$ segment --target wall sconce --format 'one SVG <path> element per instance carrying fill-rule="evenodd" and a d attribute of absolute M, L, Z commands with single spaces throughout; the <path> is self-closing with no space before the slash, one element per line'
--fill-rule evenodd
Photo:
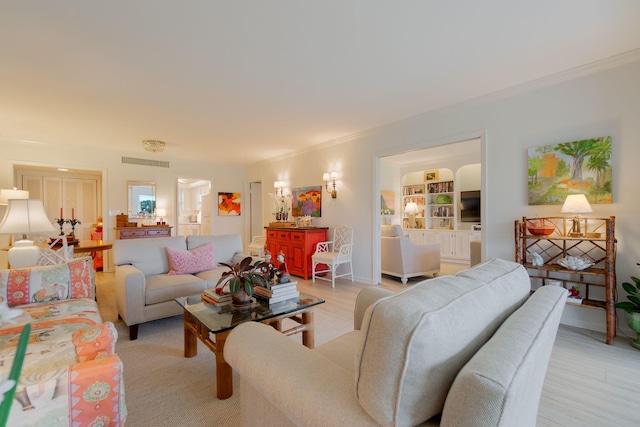
<path fill-rule="evenodd" d="M 333 199 L 337 198 L 336 186 L 337 172 L 334 171 L 329 173 L 327 172 L 323 174 L 323 180 L 325 183 L 325 188 L 328 193 L 330 193 Z M 330 192 L 329 188 L 329 184 L 331 182 L 332 186 L 332 190 Z"/>
<path fill-rule="evenodd" d="M 575 195 L 568 195 L 561 210 L 561 213 L 572 213 L 577 214 L 572 217 L 573 225 L 572 230 L 568 235 L 572 237 L 581 237 L 584 235 L 581 231 L 581 223 L 583 219 L 580 213 L 589 213 L 593 212 L 587 199 L 584 194 L 577 194 Z"/>
<path fill-rule="evenodd" d="M 286 185 L 286 182 L 284 181 L 275 181 L 274 184 L 274 188 L 276 189 L 275 194 L 278 197 L 283 198 L 284 196 L 284 189 Z"/>

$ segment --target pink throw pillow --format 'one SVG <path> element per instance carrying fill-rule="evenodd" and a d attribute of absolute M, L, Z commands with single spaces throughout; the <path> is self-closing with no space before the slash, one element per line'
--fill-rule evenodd
<path fill-rule="evenodd" d="M 188 250 L 169 247 L 166 248 L 168 256 L 170 268 L 169 275 L 189 274 L 193 274 L 207 270 L 216 269 L 215 258 L 215 250 L 214 243 L 210 243 L 192 250 Z"/>

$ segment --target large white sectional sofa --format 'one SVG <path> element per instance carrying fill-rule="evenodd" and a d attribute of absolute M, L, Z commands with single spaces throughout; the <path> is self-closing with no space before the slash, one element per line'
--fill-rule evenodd
<path fill-rule="evenodd" d="M 191 235 L 162 238 L 151 238 L 120 240 L 114 241 L 113 250 L 115 269 L 115 289 L 118 314 L 129 328 L 130 340 L 137 339 L 139 323 L 182 314 L 182 308 L 173 300 L 178 297 L 193 295 L 200 293 L 206 289 L 215 287 L 217 282 L 226 268 L 216 268 L 191 274 L 169 275 L 170 268 L 167 247 L 191 251 L 210 243 L 214 243 L 215 253 L 215 264 L 222 262 L 228 263 L 241 261 L 247 255 L 243 253 L 242 237 L 239 235 L 198 236 Z"/>
<path fill-rule="evenodd" d="M 436 425 L 457 427 L 518 426 L 535 426 L 538 405 L 547 367 L 567 293 L 562 287 L 543 286 L 530 297 L 530 279 L 522 266 L 508 261 L 493 259 L 455 275 L 426 280 L 397 293 L 377 287 L 364 288 L 358 295 L 354 315 L 355 330 L 311 350 L 284 336 L 269 326 L 255 322 L 247 322 L 235 328 L 226 339 L 224 358 L 240 375 L 242 425 L 315 426 L 395 426 Z"/>

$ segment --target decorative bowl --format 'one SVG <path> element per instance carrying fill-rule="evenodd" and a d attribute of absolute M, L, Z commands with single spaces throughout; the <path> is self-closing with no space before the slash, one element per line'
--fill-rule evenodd
<path fill-rule="evenodd" d="M 555 229 L 554 227 L 548 226 L 544 226 L 540 227 L 528 227 L 528 230 L 531 234 L 536 235 L 549 235 L 553 233 Z"/>
<path fill-rule="evenodd" d="M 571 270 L 578 271 L 583 270 L 593 265 L 593 263 L 589 261 L 584 260 L 583 258 L 572 256 L 566 256 L 558 261 L 558 264 L 566 268 Z"/>

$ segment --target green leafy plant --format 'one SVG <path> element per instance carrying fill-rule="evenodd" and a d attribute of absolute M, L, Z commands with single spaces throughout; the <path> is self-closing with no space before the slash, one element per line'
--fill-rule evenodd
<path fill-rule="evenodd" d="M 616 303 L 614 307 L 622 309 L 630 313 L 640 313 L 640 278 L 633 276 L 631 278 L 634 283 L 624 282 L 622 285 L 624 289 L 627 293 L 627 297 L 628 301 L 620 302 Z M 636 264 L 640 266 L 640 262 Z"/>
<path fill-rule="evenodd" d="M 269 285 L 269 276 L 270 264 L 264 261 L 256 263 L 252 265 L 252 257 L 245 257 L 241 262 L 232 264 L 220 263 L 220 264 L 229 268 L 229 270 L 223 273 L 216 285 L 216 289 L 220 291 L 225 285 L 229 284 L 229 292 L 233 295 L 237 293 L 242 288 L 246 294 L 250 296 L 253 294 L 253 287 L 256 285 L 266 287 Z"/>

